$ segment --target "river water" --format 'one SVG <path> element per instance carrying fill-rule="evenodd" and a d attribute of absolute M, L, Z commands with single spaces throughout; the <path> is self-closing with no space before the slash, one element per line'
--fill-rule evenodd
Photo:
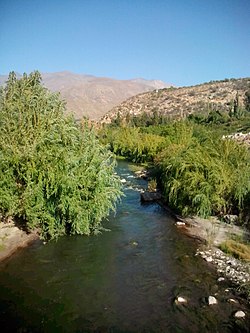
<path fill-rule="evenodd" d="M 45 245 L 38 241 L 31 246 L 19 252 L 0 265 L 0 332 L 115 332 L 119 333 L 160 332 L 214 332 L 249 332 L 249 310 L 242 300 L 233 295 L 227 282 L 217 282 L 218 275 L 204 260 L 195 255 L 197 245 L 193 240 L 180 232 L 176 226 L 174 220 L 158 204 L 140 205 L 140 191 L 147 186 L 146 181 L 136 178 L 126 162 L 119 162 L 118 173 L 127 181 L 124 186 L 125 195 L 118 207 L 116 215 L 111 217 L 105 226 L 111 230 L 96 236 L 88 237 L 77 236 L 65 237 Z M 242 308 L 247 314 L 245 319 L 235 320 L 232 313 Z M 208 306 L 206 299 L 209 295 L 216 295 L 218 305 Z M 187 305 L 177 305 L 174 301 L 178 295 L 187 298 Z M 238 300 L 239 304 L 232 304 L 227 301 L 231 298 Z"/>

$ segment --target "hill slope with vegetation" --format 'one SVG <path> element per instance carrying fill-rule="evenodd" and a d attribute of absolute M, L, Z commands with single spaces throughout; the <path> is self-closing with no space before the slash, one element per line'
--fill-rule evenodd
<path fill-rule="evenodd" d="M 167 113 L 150 109 L 135 113 L 135 102 L 141 101 L 140 105 L 158 105 L 160 110 L 164 110 L 166 95 L 173 101 L 175 96 L 182 98 L 194 88 L 164 89 L 157 100 L 153 98 L 158 92 L 143 94 L 129 100 L 120 106 L 120 111 L 114 112 L 111 117 L 105 119 L 99 133 L 102 142 L 108 145 L 113 152 L 137 163 L 145 163 L 152 168 L 155 180 L 162 191 L 165 201 L 176 211 L 184 215 L 198 215 L 204 217 L 212 215 L 223 216 L 227 214 L 236 214 L 243 224 L 247 224 L 250 219 L 249 213 L 250 203 L 250 153 L 248 140 L 250 129 L 250 100 L 249 79 L 240 79 L 207 84 L 195 87 L 197 93 L 196 99 L 202 100 L 207 93 L 216 87 L 226 89 L 229 103 L 221 104 L 216 104 L 216 109 L 208 110 L 201 109 L 183 117 L 174 112 L 172 117 Z M 246 134 L 232 134 L 242 131 Z M 197 92 L 201 90 L 201 97 Z M 163 106 L 159 102 L 163 100 Z"/>
<path fill-rule="evenodd" d="M 176 88 L 172 87 L 164 89 L 157 89 L 152 92 L 143 93 L 133 97 L 122 103 L 114 108 L 102 118 L 101 123 L 109 123 L 118 117 L 122 118 L 145 115 L 152 115 L 156 113 L 161 116 L 178 119 L 182 119 L 194 114 L 204 115 L 206 116 L 211 112 L 227 113 L 235 112 L 236 106 L 239 114 L 244 107 L 246 100 L 250 98 L 250 78 L 244 78 L 240 79 L 226 79 L 222 81 L 211 81 L 211 82 L 189 87 Z"/>

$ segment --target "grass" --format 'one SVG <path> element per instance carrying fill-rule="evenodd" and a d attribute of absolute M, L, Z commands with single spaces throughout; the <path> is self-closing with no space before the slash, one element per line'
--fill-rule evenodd
<path fill-rule="evenodd" d="M 242 259 L 248 261 L 250 261 L 250 244 L 245 244 L 238 242 L 234 240 L 227 240 L 220 245 L 220 249 L 224 252 L 229 254 L 233 256 L 238 259 Z"/>

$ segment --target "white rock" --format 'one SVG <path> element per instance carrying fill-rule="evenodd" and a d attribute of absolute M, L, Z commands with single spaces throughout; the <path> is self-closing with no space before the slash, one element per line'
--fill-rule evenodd
<path fill-rule="evenodd" d="M 210 255 L 209 257 L 205 257 L 205 260 L 208 262 L 212 262 L 213 260 L 213 259 Z"/>
<path fill-rule="evenodd" d="M 216 298 L 213 296 L 209 296 L 208 299 L 208 303 L 209 305 L 213 305 L 218 303 Z"/>
<path fill-rule="evenodd" d="M 178 296 L 175 301 L 176 304 L 180 304 L 187 303 L 187 299 L 183 298 L 185 297 L 179 296 Z"/>
<path fill-rule="evenodd" d="M 177 221 L 176 224 L 178 226 L 184 226 L 185 224 L 185 222 L 183 222 Z"/>
<path fill-rule="evenodd" d="M 238 304 L 238 301 L 234 299 L 230 298 L 229 300 L 228 298 L 228 302 L 234 304 Z"/>
<path fill-rule="evenodd" d="M 122 178 L 124 179 L 121 179 L 121 183 L 126 183 L 126 179 Z"/>
<path fill-rule="evenodd" d="M 225 278 L 223 277 L 219 277 L 217 281 L 220 282 L 225 280 Z"/>
<path fill-rule="evenodd" d="M 245 317 L 245 313 L 244 312 L 240 310 L 241 311 L 237 311 L 234 316 L 237 318 L 244 318 Z"/>

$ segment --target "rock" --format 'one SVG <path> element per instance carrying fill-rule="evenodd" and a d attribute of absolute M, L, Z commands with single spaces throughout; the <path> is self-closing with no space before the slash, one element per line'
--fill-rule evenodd
<path fill-rule="evenodd" d="M 141 201 L 144 202 L 152 202 L 157 201 L 161 199 L 161 194 L 158 192 L 151 192 L 145 191 L 147 192 L 141 193 Z"/>
<path fill-rule="evenodd" d="M 185 222 L 177 221 L 176 224 L 178 226 L 185 226 L 186 225 Z"/>
<path fill-rule="evenodd" d="M 213 296 L 209 296 L 208 299 L 208 304 L 210 305 L 214 305 L 218 303 L 216 298 Z"/>
<path fill-rule="evenodd" d="M 245 313 L 244 312 L 240 310 L 241 311 L 238 311 L 234 314 L 235 318 L 244 318 L 245 317 Z"/>
<path fill-rule="evenodd" d="M 223 216 L 223 220 L 227 223 L 231 223 L 229 224 L 233 223 L 233 224 L 237 222 L 238 218 L 238 216 L 236 215 L 232 215 L 228 214 Z"/>
<path fill-rule="evenodd" d="M 229 300 L 228 298 L 228 303 L 234 304 L 238 304 L 238 301 L 234 299 L 230 298 Z"/>
<path fill-rule="evenodd" d="M 175 303 L 178 304 L 183 304 L 187 303 L 187 299 L 181 296 L 179 296 L 175 299 Z"/>
<path fill-rule="evenodd" d="M 212 262 L 213 260 L 214 259 L 210 256 L 206 257 L 205 256 L 205 260 L 208 262 Z"/>
<path fill-rule="evenodd" d="M 149 172 L 145 170 L 140 170 L 142 171 L 136 171 L 135 173 L 137 177 L 142 178 L 146 180 L 148 179 L 149 173 Z"/>
<path fill-rule="evenodd" d="M 121 179 L 121 183 L 126 183 L 126 179 L 122 178 L 124 179 Z"/>
<path fill-rule="evenodd" d="M 219 282 L 221 282 L 225 280 L 225 278 L 224 277 L 220 277 L 216 280 Z"/>

